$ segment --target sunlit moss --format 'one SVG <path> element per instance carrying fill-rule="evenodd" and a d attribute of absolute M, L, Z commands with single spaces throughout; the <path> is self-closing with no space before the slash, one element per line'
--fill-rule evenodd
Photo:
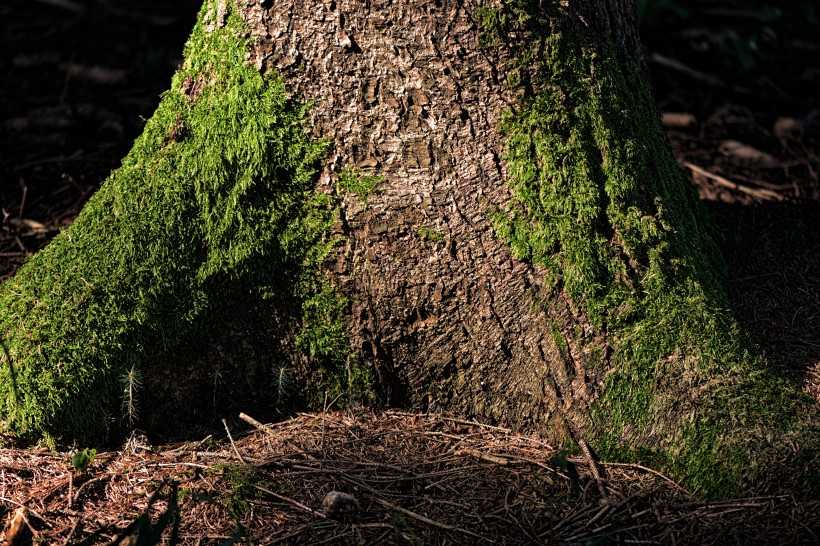
<path fill-rule="evenodd" d="M 133 149 L 83 210 L 73 225 L 32 258 L 0 290 L 0 416 L 3 426 L 31 439 L 67 436 L 88 442 L 101 438 L 110 419 L 119 415 L 120 391 L 117 379 L 133 368 L 149 374 L 152 363 L 193 329 L 199 316 L 238 290 L 251 290 L 270 297 L 286 297 L 305 302 L 305 313 L 311 313 L 310 301 L 326 290 L 315 265 L 334 247 L 329 235 L 337 205 L 330 197 L 314 194 L 315 173 L 324 155 L 325 143 L 313 141 L 305 131 L 306 107 L 286 98 L 284 86 L 274 73 L 264 76 L 245 62 L 246 42 L 244 24 L 235 12 L 223 19 L 215 3 L 207 3 L 186 47 L 185 61 Z"/>
<path fill-rule="evenodd" d="M 554 288 L 568 294 L 598 331 L 605 333 L 613 348 L 607 382 L 594 408 L 588 427 L 602 456 L 646 461 L 684 480 L 693 489 L 713 495 L 737 494 L 748 487 L 763 490 L 782 486 L 784 473 L 792 485 L 816 487 L 818 436 L 814 410 L 796 388 L 771 374 L 763 360 L 755 355 L 728 308 L 724 285 L 724 265 L 711 235 L 715 231 L 678 168 L 659 123 L 646 77 L 635 60 L 623 57 L 614 46 L 606 49 L 607 36 L 596 36 L 596 43 L 586 43 L 557 7 L 549 18 L 528 0 L 512 0 L 497 6 L 500 15 L 482 18 L 493 23 L 487 33 L 506 32 L 505 39 L 517 55 L 509 85 L 524 89 L 521 100 L 506 113 L 502 125 L 510 187 L 517 202 L 494 216 L 494 227 L 518 258 L 546 267 Z"/>

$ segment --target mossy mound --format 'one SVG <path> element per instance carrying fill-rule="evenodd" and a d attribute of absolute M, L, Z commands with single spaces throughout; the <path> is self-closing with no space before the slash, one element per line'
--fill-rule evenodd
<path fill-rule="evenodd" d="M 306 302 L 305 313 L 329 323 L 302 333 L 309 351 L 338 351 L 346 346 L 345 332 L 316 309 L 315 293 L 324 301 L 329 299 L 313 266 L 334 244 L 328 236 L 337 206 L 330 196 L 314 193 L 315 174 L 324 156 L 325 144 L 311 139 L 305 131 L 305 106 L 287 99 L 282 82 L 245 65 L 246 37 L 240 16 L 207 2 L 186 48 L 185 61 L 129 155 L 88 203 L 73 225 L 32 258 L 0 290 L 0 415 L 4 427 L 30 439 L 70 437 L 87 443 L 100 439 L 111 421 L 119 418 L 124 379 L 126 396 L 133 396 L 135 381 L 158 357 L 194 329 L 197 317 L 238 291 L 253 291 L 265 296 L 292 297 L 297 307 Z"/>
<path fill-rule="evenodd" d="M 510 185 L 518 205 L 497 215 L 494 225 L 517 257 L 547 267 L 554 289 L 568 294 L 609 342 L 612 350 L 606 383 L 592 414 L 588 432 L 603 457 L 642 461 L 684 480 L 689 487 L 710 495 L 721 496 L 789 487 L 817 492 L 820 439 L 816 408 L 796 387 L 777 377 L 754 352 L 727 306 L 724 266 L 712 236 L 714 229 L 679 170 L 660 125 L 646 76 L 635 60 L 627 58 L 599 34 L 588 40 L 569 20 L 575 16 L 557 9 L 548 17 L 534 2 L 515 0 L 480 15 L 489 43 L 507 42 L 519 55 L 510 85 L 523 89 L 523 97 L 503 121 Z"/>

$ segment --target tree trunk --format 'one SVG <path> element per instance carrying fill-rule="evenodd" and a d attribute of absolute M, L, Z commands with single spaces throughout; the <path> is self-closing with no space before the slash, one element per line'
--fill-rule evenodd
<path fill-rule="evenodd" d="M 385 404 L 449 411 L 538 433 L 554 441 L 589 442 L 605 457 L 639 460 L 663 469 L 712 495 L 809 483 L 817 473 L 816 408 L 754 356 L 726 306 L 720 261 L 707 221 L 675 164 L 651 99 L 630 1 L 602 0 L 556 4 L 523 0 L 494 3 L 475 0 L 307 0 L 299 2 L 207 2 L 186 51 L 186 61 L 136 146 L 72 227 L 2 287 L 1 415 L 21 434 L 99 438 L 114 417 L 151 426 L 175 415 L 219 414 L 250 403 L 278 409 L 340 398 L 349 401 L 376 396 Z"/>

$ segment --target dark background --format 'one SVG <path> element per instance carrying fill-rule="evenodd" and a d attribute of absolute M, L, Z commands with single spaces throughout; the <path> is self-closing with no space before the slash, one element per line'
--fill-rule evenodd
<path fill-rule="evenodd" d="M 142 130 L 144 118 L 150 117 L 182 56 L 183 46 L 195 22 L 201 0 L 160 1 L 156 0 L 4 0 L 0 7 L 1 40 L 0 47 L 0 201 L 2 227 L 0 233 L 0 279 L 8 277 L 28 253 L 41 247 L 62 227 L 70 224 L 87 198 L 120 162 Z"/>
<path fill-rule="evenodd" d="M 762 1 L 698 0 L 694 1 L 638 0 L 638 9 L 657 102 L 678 160 L 701 168 L 707 175 L 685 171 L 725 235 L 722 246 L 730 271 L 729 289 L 734 310 L 766 357 L 820 398 L 820 93 L 820 0 L 797 0 L 781 4 Z M 200 7 L 200 0 L 5 0 L 0 7 L 0 232 L 0 281 L 11 275 L 27 255 L 45 245 L 60 229 L 70 224 L 86 200 L 123 158 L 168 86 Z"/>

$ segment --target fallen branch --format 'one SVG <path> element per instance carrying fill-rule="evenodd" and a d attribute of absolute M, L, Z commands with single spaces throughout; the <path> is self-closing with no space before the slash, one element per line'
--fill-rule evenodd
<path fill-rule="evenodd" d="M 717 77 L 695 69 L 676 60 L 657 53 L 651 53 L 650 58 L 653 62 L 686 75 L 692 78 L 709 84 L 715 86 L 729 88 L 736 92 L 758 96 L 755 92 L 747 88 L 729 84 Z"/>
<path fill-rule="evenodd" d="M 323 519 L 327 519 L 324 514 L 307 506 L 304 504 L 285 496 L 258 485 L 253 486 L 258 490 L 282 501 L 292 505 L 304 511 L 319 517 Z"/>

